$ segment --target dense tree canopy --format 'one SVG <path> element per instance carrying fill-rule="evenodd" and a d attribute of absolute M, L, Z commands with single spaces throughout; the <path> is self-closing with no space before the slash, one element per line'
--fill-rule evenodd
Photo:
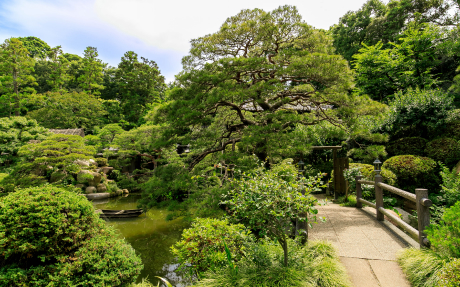
<path fill-rule="evenodd" d="M 208 154 L 224 150 L 227 145 L 240 141 L 240 147 L 253 151 L 263 160 L 281 146 L 292 145 L 292 131 L 296 124 L 312 125 L 325 120 L 340 126 L 339 114 L 346 111 L 340 108 L 353 104 L 355 100 L 346 93 L 353 87 L 352 74 L 346 61 L 341 56 L 335 55 L 331 39 L 325 33 L 315 29 L 303 22 L 295 7 L 284 6 L 267 13 L 261 9 L 244 10 L 237 15 L 227 19 L 218 32 L 193 40 L 190 55 L 183 58 L 184 71 L 177 76 L 177 87 L 172 90 L 170 96 L 173 101 L 165 108 L 171 127 L 165 135 L 172 141 L 185 143 L 193 139 L 194 159 L 190 164 L 191 169 Z"/>

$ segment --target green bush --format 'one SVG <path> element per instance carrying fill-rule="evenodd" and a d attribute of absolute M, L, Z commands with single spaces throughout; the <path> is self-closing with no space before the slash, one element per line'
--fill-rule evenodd
<path fill-rule="evenodd" d="M 412 286 L 417 287 L 430 287 L 437 286 L 440 279 L 440 271 L 443 266 L 443 261 L 433 252 L 429 250 L 409 248 L 401 250 L 397 255 L 397 260 L 402 269 Z"/>
<path fill-rule="evenodd" d="M 448 136 L 457 140 L 460 140 L 460 122 L 458 121 L 454 121 L 456 122 L 451 122 L 446 125 L 446 129 L 444 133 L 446 135 L 450 135 Z"/>
<path fill-rule="evenodd" d="M 190 228 L 184 230 L 182 236 L 181 240 L 171 247 L 172 252 L 178 259 L 182 270 L 186 269 L 189 263 L 193 270 L 200 272 L 225 266 L 227 262 L 224 244 L 225 243 L 229 249 L 235 261 L 239 261 L 245 252 L 244 247 L 245 242 L 252 240 L 250 233 L 242 224 L 229 224 L 227 220 L 210 219 L 202 218 L 197 218 Z"/>
<path fill-rule="evenodd" d="M 447 258 L 453 257 L 454 258 L 460 258 L 460 202 L 457 202 L 455 205 L 445 210 L 445 211 L 442 217 L 442 221 L 438 224 L 431 224 L 426 230 L 427 238 L 430 240 L 432 248 L 441 256 Z"/>
<path fill-rule="evenodd" d="M 373 181 L 375 180 L 375 175 L 374 166 L 369 164 L 354 163 L 350 163 L 349 165 L 350 169 L 353 168 L 359 168 L 361 173 L 362 173 L 363 178 Z M 397 184 L 397 176 L 390 170 L 382 167 L 381 170 L 382 181 L 387 184 L 394 186 Z"/>
<path fill-rule="evenodd" d="M 455 139 L 443 137 L 445 138 L 440 138 L 429 142 L 426 147 L 426 154 L 431 158 L 437 161 L 441 161 L 446 164 L 450 166 L 456 163 L 460 160 L 460 144 Z"/>
<path fill-rule="evenodd" d="M 386 150 L 390 156 L 403 155 L 410 155 L 425 156 L 425 151 L 426 145 L 428 141 L 426 139 L 419 137 L 407 137 L 388 143 Z"/>
<path fill-rule="evenodd" d="M 397 177 L 397 186 L 409 192 L 414 193 L 416 188 L 426 188 L 432 192 L 438 190 L 440 181 L 438 169 L 436 162 L 430 158 L 411 155 L 401 155 L 392 157 L 385 161 L 382 166 L 382 170 L 387 169 L 393 172 Z"/>
<path fill-rule="evenodd" d="M 142 263 L 131 247 L 122 240 L 117 238 L 113 230 L 107 227 L 94 211 L 92 204 L 84 197 L 51 185 L 24 189 L 5 196 L 0 203 L 0 286 L 74 286 L 79 285 L 102 286 L 123 286 L 134 281 L 142 268 Z"/>
<path fill-rule="evenodd" d="M 95 158 L 95 160 L 99 167 L 102 167 L 107 166 L 108 160 L 105 158 Z"/>
<path fill-rule="evenodd" d="M 455 258 L 450 262 L 445 265 L 442 269 L 439 276 L 440 278 L 439 287 L 458 287 L 460 283 L 460 258 Z"/>

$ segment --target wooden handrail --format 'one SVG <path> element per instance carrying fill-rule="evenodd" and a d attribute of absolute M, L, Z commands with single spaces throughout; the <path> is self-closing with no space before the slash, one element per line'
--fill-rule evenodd
<path fill-rule="evenodd" d="M 412 235 L 417 238 L 419 237 L 419 231 L 414 228 L 405 222 L 400 218 L 391 213 L 387 209 L 380 207 L 379 210 L 381 212 L 385 215 L 391 219 L 397 224 L 407 231 L 409 233 Z"/>
<path fill-rule="evenodd" d="M 375 185 L 375 182 L 374 181 L 362 180 L 358 180 L 357 182 L 361 184 L 374 185 Z"/>
<path fill-rule="evenodd" d="M 416 195 L 403 190 L 392 186 L 384 183 L 378 183 L 378 186 L 384 189 L 393 193 L 401 196 L 405 198 L 414 202 L 416 202 Z"/>
<path fill-rule="evenodd" d="M 361 198 L 358 199 L 359 201 L 360 202 L 370 206 L 374 208 L 376 208 L 376 204 L 373 203 L 369 201 L 365 200 Z"/>

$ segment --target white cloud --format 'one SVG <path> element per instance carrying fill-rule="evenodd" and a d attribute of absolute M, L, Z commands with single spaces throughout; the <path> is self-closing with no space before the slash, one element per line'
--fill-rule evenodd
<path fill-rule="evenodd" d="M 243 9 L 263 8 L 266 12 L 272 10 L 285 3 L 271 0 L 244 0 L 222 1 L 201 0 L 187 1 L 127 0 L 95 0 L 95 11 L 101 19 L 127 34 L 137 37 L 147 44 L 163 49 L 168 49 L 188 53 L 190 40 L 217 31 L 226 18 L 235 15 Z M 359 9 L 365 1 L 361 0 L 346 1 L 340 0 L 325 0 L 321 1 L 303 0 L 292 0 L 285 4 L 296 6 L 306 22 L 318 28 L 326 29 L 338 22 L 339 18 L 349 10 Z"/>

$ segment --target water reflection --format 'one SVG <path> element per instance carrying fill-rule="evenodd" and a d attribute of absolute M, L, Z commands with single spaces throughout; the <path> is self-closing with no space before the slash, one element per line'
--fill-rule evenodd
<path fill-rule="evenodd" d="M 170 221 L 165 220 L 168 211 L 161 209 L 152 209 L 136 218 L 107 219 L 107 224 L 112 226 L 119 232 L 120 236 L 126 239 L 141 256 L 144 268 L 137 281 L 139 282 L 144 278 L 148 277 L 150 281 L 156 285 L 157 283 L 155 276 L 160 276 L 166 279 L 176 287 L 185 286 L 186 284 L 175 271 L 177 267 L 169 247 L 179 240 L 183 229 L 189 227 L 188 223 L 184 222 L 181 218 Z M 125 209 L 136 209 L 139 196 L 131 194 L 127 197 L 122 197 L 106 199 L 92 202 L 96 209 L 114 209 L 118 210 Z"/>

